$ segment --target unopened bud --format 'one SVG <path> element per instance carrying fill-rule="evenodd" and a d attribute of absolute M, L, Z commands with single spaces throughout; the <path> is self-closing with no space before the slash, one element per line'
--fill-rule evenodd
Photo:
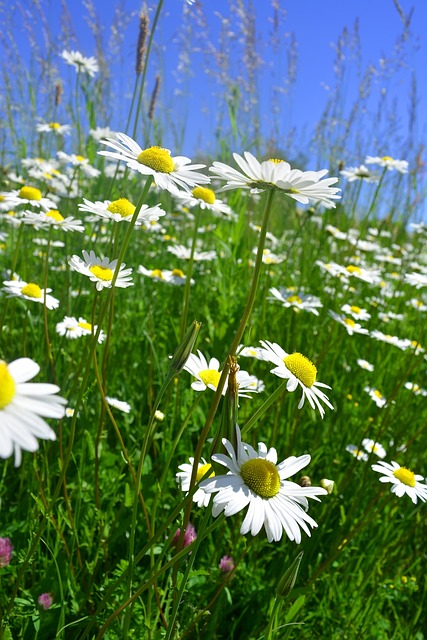
<path fill-rule="evenodd" d="M 309 476 L 302 476 L 300 479 L 299 483 L 301 487 L 311 487 L 312 485 L 311 480 Z"/>
<path fill-rule="evenodd" d="M 298 574 L 300 563 L 302 559 L 304 553 L 302 550 L 297 556 L 290 566 L 285 572 L 277 588 L 277 596 L 285 598 L 289 595 L 293 588 Z"/>
<path fill-rule="evenodd" d="M 321 479 L 319 485 L 323 488 L 330 494 L 333 492 L 334 488 L 334 481 L 329 479 Z"/>
<path fill-rule="evenodd" d="M 202 324 L 194 320 L 190 328 L 179 345 L 178 346 L 173 355 L 170 364 L 170 369 L 174 370 L 176 373 L 180 373 L 192 351 L 198 335 L 201 325 Z"/>

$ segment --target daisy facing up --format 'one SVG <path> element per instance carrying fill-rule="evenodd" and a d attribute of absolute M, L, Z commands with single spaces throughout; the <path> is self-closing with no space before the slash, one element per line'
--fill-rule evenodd
<path fill-rule="evenodd" d="M 293 288 L 288 289 L 281 287 L 277 288 L 273 287 L 268 291 L 273 295 L 268 300 L 277 300 L 282 303 L 283 307 L 287 308 L 291 307 L 295 310 L 304 310 L 312 313 L 317 316 L 319 315 L 318 308 L 322 308 L 323 304 L 318 297 L 308 294 L 306 294 Z"/>
<path fill-rule="evenodd" d="M 406 494 L 410 497 L 413 503 L 416 504 L 419 497 L 422 502 L 427 502 L 427 484 L 419 482 L 425 478 L 416 474 L 409 469 L 400 465 L 396 462 L 392 460 L 391 464 L 383 461 L 378 462 L 370 467 L 375 471 L 384 474 L 378 479 L 384 483 L 388 482 L 392 483 L 391 492 L 400 497 Z"/>
<path fill-rule="evenodd" d="M 277 366 L 270 372 L 277 376 L 288 380 L 287 387 L 287 391 L 292 392 L 296 390 L 298 386 L 302 388 L 302 396 L 297 409 L 301 409 L 304 404 L 306 397 L 312 409 L 318 409 L 323 419 L 325 412 L 320 402 L 321 401 L 333 410 L 333 406 L 326 395 L 321 391 L 319 387 L 331 389 L 331 387 L 323 383 L 316 381 L 317 373 L 317 369 L 313 363 L 305 356 L 300 353 L 289 354 L 283 350 L 281 346 L 276 343 L 272 343 L 268 341 L 260 341 L 267 359 Z"/>
<path fill-rule="evenodd" d="M 83 261 L 79 256 L 75 255 L 69 260 L 69 264 L 72 270 L 76 271 L 90 278 L 91 281 L 96 283 L 96 288 L 99 292 L 104 288 L 111 288 L 113 278 L 117 263 L 117 259 L 110 262 L 108 258 L 98 258 L 92 249 L 89 253 L 83 250 Z M 125 263 L 120 265 L 118 276 L 115 282 L 116 287 L 126 288 L 133 285 L 131 276 L 132 268 L 125 269 Z"/>
<path fill-rule="evenodd" d="M 39 133 L 53 133 L 60 136 L 65 136 L 70 135 L 71 131 L 71 125 L 67 124 L 62 125 L 57 122 L 51 122 L 47 123 L 40 123 L 36 125 L 36 131 Z"/>
<path fill-rule="evenodd" d="M 68 339 L 76 339 L 86 335 L 96 335 L 97 329 L 97 325 L 93 326 L 83 318 L 81 316 L 78 320 L 74 317 L 65 316 L 63 321 L 56 324 L 56 331 L 60 336 L 64 336 Z M 101 330 L 98 339 L 98 343 L 102 343 L 106 337 L 105 333 Z"/>
<path fill-rule="evenodd" d="M 42 289 L 37 283 L 28 283 L 22 280 L 16 279 L 18 280 L 4 281 L 4 285 L 3 290 L 7 295 L 8 298 L 12 297 L 16 297 L 43 304 L 50 310 L 55 309 L 59 306 L 59 300 L 50 295 L 52 289 Z"/>
<path fill-rule="evenodd" d="M 355 322 L 352 318 L 349 318 L 343 315 L 338 314 L 331 310 L 329 310 L 328 313 L 335 321 L 342 325 L 346 328 L 347 332 L 350 336 L 354 334 L 365 334 L 365 335 L 369 334 L 369 331 L 361 326 L 360 324 Z"/>
<path fill-rule="evenodd" d="M 203 480 L 199 486 L 207 493 L 214 493 L 212 513 L 214 518 L 223 512 L 227 517 L 235 514 L 248 507 L 247 512 L 239 531 L 243 535 L 249 532 L 255 537 L 264 525 L 268 541 L 280 541 L 284 532 L 292 542 L 301 543 L 301 530 L 311 537 L 310 527 L 315 528 L 318 524 L 307 514 L 308 498 L 319 500 L 318 495 L 327 495 L 327 491 L 320 487 L 303 487 L 287 479 L 308 465 L 311 459 L 310 455 L 292 456 L 277 465 L 277 451 L 273 448 L 268 449 L 264 443 L 259 442 L 257 451 L 249 444 L 242 442 L 239 428 L 236 423 L 236 450 L 225 437 L 222 442 L 228 454 L 214 454 L 211 459 L 226 467 L 228 473 Z"/>
<path fill-rule="evenodd" d="M 91 202 L 83 197 L 84 204 L 79 204 L 78 207 L 80 211 L 91 213 L 102 218 L 112 220 L 116 222 L 120 222 L 125 221 L 130 222 L 136 209 L 135 205 L 125 198 L 120 198 L 114 201 L 108 201 L 110 200 Z M 147 222 L 156 221 L 165 214 L 160 205 L 156 205 L 152 207 L 143 204 L 137 218 L 136 227 Z"/>

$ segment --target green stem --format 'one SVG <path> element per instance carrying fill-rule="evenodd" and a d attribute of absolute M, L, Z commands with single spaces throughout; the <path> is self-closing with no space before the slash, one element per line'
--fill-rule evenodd
<path fill-rule="evenodd" d="M 246 434 L 273 404 L 275 404 L 285 390 L 288 380 L 284 380 L 274 392 L 270 396 L 256 412 L 246 421 L 241 430 L 242 434 Z"/>
<path fill-rule="evenodd" d="M 193 270 L 195 250 L 201 213 L 201 207 L 198 205 L 195 215 L 193 234 L 189 262 L 186 275 L 186 280 L 184 294 L 183 308 L 181 314 L 181 331 L 180 338 L 181 340 L 185 337 L 189 305 L 191 285 L 191 279 Z"/>

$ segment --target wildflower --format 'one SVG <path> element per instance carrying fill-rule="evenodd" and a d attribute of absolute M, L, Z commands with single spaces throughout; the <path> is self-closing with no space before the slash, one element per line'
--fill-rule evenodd
<path fill-rule="evenodd" d="M 318 487 L 302 487 L 287 479 L 309 464 L 311 455 L 292 456 L 277 465 L 277 452 L 273 447 L 268 450 L 264 443 L 258 443 L 258 451 L 248 444 L 241 441 L 240 429 L 236 424 L 236 451 L 228 440 L 224 438 L 222 442 L 228 454 L 214 454 L 211 459 L 229 469 L 226 475 L 217 475 L 201 482 L 201 487 L 208 493 L 216 493 L 213 502 L 212 514 L 215 518 L 223 511 L 226 517 L 236 514 L 247 506 L 249 507 L 240 529 L 242 536 L 250 531 L 253 536 L 257 535 L 264 525 L 269 542 L 281 540 L 284 530 L 289 539 L 297 543 L 301 543 L 301 528 L 309 537 L 311 533 L 308 524 L 313 528 L 318 524 L 306 513 L 309 497 L 318 500 L 317 495 L 327 495 L 326 489 Z"/>
<path fill-rule="evenodd" d="M 61 229 L 66 232 L 71 231 L 84 232 L 84 227 L 80 222 L 71 216 L 64 218 L 60 212 L 56 209 L 51 209 L 46 212 L 37 213 L 30 211 L 23 211 L 23 223 L 31 225 L 36 229 L 47 229 L 53 226 Z"/>
<path fill-rule="evenodd" d="M 197 539 L 197 536 L 195 528 L 191 523 L 188 523 L 184 535 L 182 548 L 189 546 L 193 541 Z M 179 540 L 181 532 L 181 528 L 178 528 L 175 533 L 173 537 L 171 542 L 172 546 L 176 546 Z"/>
<path fill-rule="evenodd" d="M 90 129 L 89 131 L 89 135 L 97 142 L 98 142 L 102 139 L 108 137 L 114 139 L 115 135 L 115 132 L 108 127 L 97 127 L 94 129 Z"/>
<path fill-rule="evenodd" d="M 61 125 L 57 122 L 51 122 L 47 123 L 40 123 L 36 125 L 36 131 L 40 133 L 53 133 L 60 136 L 65 136 L 70 135 L 71 129 L 71 125 L 67 124 Z"/>
<path fill-rule="evenodd" d="M 184 365 L 184 369 L 197 379 L 190 386 L 196 391 L 203 391 L 207 388 L 216 391 L 222 373 L 219 369 L 219 361 L 215 358 L 211 358 L 208 362 L 203 354 L 198 349 L 198 355 L 191 354 Z M 247 395 L 249 393 L 255 393 L 259 392 L 259 382 L 255 376 L 249 375 L 246 371 L 238 370 L 236 374 L 236 381 L 238 385 L 238 397 L 252 397 Z M 227 380 L 221 393 L 225 396 L 228 386 L 228 382 Z"/>
<path fill-rule="evenodd" d="M 197 186 L 191 190 L 191 194 L 183 193 L 176 194 L 179 200 L 180 200 L 183 206 L 190 208 L 198 206 L 202 209 L 209 211 L 217 217 L 223 216 L 232 218 L 234 215 L 229 205 L 228 205 L 221 200 L 217 199 L 215 193 L 212 189 L 205 187 Z"/>
<path fill-rule="evenodd" d="M 389 156 L 377 157 L 367 156 L 365 160 L 366 164 L 377 164 L 382 167 L 390 171 L 395 170 L 403 174 L 408 173 L 408 162 L 405 160 L 396 160 Z"/>
<path fill-rule="evenodd" d="M 327 311 L 331 317 L 336 321 L 341 324 L 345 327 L 349 335 L 353 335 L 354 333 L 363 334 L 369 334 L 369 331 L 361 326 L 360 324 L 355 322 L 352 318 L 347 318 L 346 316 L 340 315 L 336 313 L 331 310 Z"/>
<path fill-rule="evenodd" d="M 373 388 L 366 386 L 368 387 L 364 387 L 364 391 L 368 393 L 371 398 L 379 408 L 381 408 L 387 404 L 387 401 L 382 394 L 378 389 Z"/>
<path fill-rule="evenodd" d="M 273 253 L 269 248 L 265 248 L 262 253 L 262 262 L 267 265 L 274 264 L 280 264 L 286 259 L 286 255 L 280 255 Z M 255 246 L 252 253 L 256 255 L 258 250 Z"/>
<path fill-rule="evenodd" d="M 407 381 L 404 385 L 405 388 L 412 391 L 414 395 L 418 395 L 427 396 L 427 390 L 421 388 L 418 384 Z"/>
<path fill-rule="evenodd" d="M 396 336 L 393 336 L 389 334 L 385 334 L 378 330 L 374 330 L 370 332 L 370 337 L 383 342 L 394 345 L 404 351 L 407 347 L 407 343 L 405 339 L 400 339 Z"/>
<path fill-rule="evenodd" d="M 80 169 L 84 175 L 90 178 L 94 178 L 99 176 L 101 172 L 89 163 L 89 159 L 81 155 L 77 154 L 68 154 L 62 151 L 58 151 L 58 158 L 64 163 L 71 163 L 73 167 Z"/>
<path fill-rule="evenodd" d="M 344 304 L 341 308 L 342 311 L 347 314 L 352 316 L 356 320 L 369 320 L 372 316 L 364 309 L 354 305 Z"/>
<path fill-rule="evenodd" d="M 0 569 L 10 564 L 11 559 L 14 546 L 11 543 L 10 538 L 6 537 L 0 537 Z M 0 409 L 1 411 L 1 404 Z"/>
<path fill-rule="evenodd" d="M 265 350 L 259 347 L 255 347 L 251 346 L 245 347 L 242 345 L 240 345 L 236 352 L 238 356 L 249 357 L 264 361 L 268 359 L 265 353 Z"/>
<path fill-rule="evenodd" d="M 31 206 L 41 208 L 47 211 L 56 208 L 56 203 L 51 199 L 42 196 L 41 192 L 38 188 L 27 185 L 23 185 L 19 190 L 14 190 L 4 195 L 4 203 L 8 205 L 11 210 L 21 205 Z"/>
<path fill-rule="evenodd" d="M 15 297 L 21 298 L 46 305 L 49 310 L 56 309 L 59 305 L 59 300 L 50 295 L 52 289 L 42 289 L 37 283 L 28 283 L 22 280 L 3 281 L 3 289 L 7 295 L 8 298 Z"/>
<path fill-rule="evenodd" d="M 234 571 L 235 567 L 234 561 L 233 557 L 225 555 L 220 559 L 218 566 L 221 572 L 226 574 L 231 572 Z"/>
<path fill-rule="evenodd" d="M 181 259 L 190 260 L 191 250 L 183 245 L 175 245 L 173 246 L 168 246 L 167 249 L 172 254 Z M 217 255 L 215 251 L 194 251 L 193 259 L 195 262 L 202 261 L 208 261 L 216 259 Z"/>
<path fill-rule="evenodd" d="M 323 383 L 316 381 L 317 369 L 313 363 L 305 356 L 300 353 L 287 354 L 277 343 L 273 343 L 266 341 L 259 341 L 264 348 L 267 359 L 274 364 L 276 364 L 276 368 L 270 371 L 275 375 L 282 378 L 288 379 L 287 388 L 289 392 L 295 391 L 299 385 L 302 390 L 302 396 L 297 409 L 301 409 L 304 404 L 306 397 L 312 409 L 318 408 L 322 419 L 325 413 L 320 403 L 320 400 L 333 410 L 333 407 L 326 395 L 318 388 L 321 387 L 331 389 L 331 387 Z"/>
<path fill-rule="evenodd" d="M 350 444 L 346 446 L 346 451 L 352 454 L 357 460 L 361 460 L 366 461 L 368 460 L 368 456 L 365 452 L 354 445 Z"/>
<path fill-rule="evenodd" d="M 283 191 L 290 197 L 303 204 L 311 202 L 319 202 L 335 208 L 334 200 L 339 199 L 338 188 L 331 188 L 331 185 L 337 182 L 338 178 L 331 178 L 320 180 L 329 172 L 325 170 L 304 172 L 297 169 L 292 170 L 289 164 L 282 160 L 271 159 L 260 163 L 251 153 L 245 152 L 243 157 L 233 152 L 233 158 L 241 170 L 241 172 L 221 162 L 214 162 L 210 170 L 218 178 L 227 182 L 222 191 L 239 188 L 250 189 L 252 193 L 258 193 L 265 190 L 276 189 Z"/>
<path fill-rule="evenodd" d="M 418 497 L 423 502 L 427 501 L 427 485 L 420 482 L 425 478 L 416 474 L 409 469 L 400 465 L 394 461 L 390 463 L 381 461 L 371 466 L 374 471 L 384 474 L 378 479 L 383 483 L 388 482 L 392 483 L 391 492 L 400 497 L 406 494 L 410 497 L 413 503 L 417 504 Z"/>
<path fill-rule="evenodd" d="M 409 302 L 413 308 L 417 309 L 419 311 L 427 311 L 427 304 L 422 300 L 416 298 L 412 298 Z"/>
<path fill-rule="evenodd" d="M 371 172 L 366 166 L 362 164 L 358 167 L 347 167 L 339 172 L 350 182 L 359 180 L 363 180 L 369 183 L 374 183 L 379 181 L 380 176 Z"/>
<path fill-rule="evenodd" d="M 179 285 L 184 285 L 186 281 L 186 276 L 182 270 L 178 269 L 169 270 L 163 269 L 164 270 L 158 269 L 147 269 L 143 266 L 141 264 L 138 268 L 138 273 L 139 273 L 156 281 L 162 281 L 168 284 Z M 191 278 L 191 283 L 192 285 L 196 282 Z"/>
<path fill-rule="evenodd" d="M 100 292 L 104 287 L 109 288 L 112 286 L 112 281 L 117 263 L 117 259 L 110 262 L 108 258 L 98 258 L 92 249 L 89 253 L 84 250 L 82 251 L 84 260 L 75 255 L 68 261 L 71 269 L 89 277 L 91 281 L 96 283 L 96 289 Z M 120 267 L 117 279 L 114 286 L 125 288 L 133 285 L 131 277 L 132 268 L 125 269 L 126 264 L 122 263 Z"/>
<path fill-rule="evenodd" d="M 404 274 L 404 280 L 411 285 L 416 287 L 418 289 L 427 286 L 427 274 L 424 274 L 413 272 L 409 273 Z"/>
<path fill-rule="evenodd" d="M 8 364 L 0 360 L 0 431 L 2 435 L 0 439 L 0 458 L 9 458 L 14 452 L 15 458 L 15 466 L 19 466 L 21 462 L 21 449 L 32 452 L 37 450 L 39 445 L 36 438 L 55 440 L 56 436 L 54 432 L 42 418 L 63 418 L 65 411 L 66 399 L 55 395 L 60 390 L 58 386 L 51 384 L 27 382 L 38 374 L 40 367 L 36 362 L 28 358 L 20 358 Z"/>
<path fill-rule="evenodd" d="M 42 593 L 38 598 L 38 603 L 41 608 L 45 610 L 47 610 L 52 606 L 53 602 L 53 594 L 51 593 Z"/>
<path fill-rule="evenodd" d="M 165 415 L 162 411 L 158 410 L 156 410 L 154 416 L 157 421 L 163 421 L 165 417 Z"/>
<path fill-rule="evenodd" d="M 114 201 L 100 201 L 92 202 L 84 198 L 84 204 L 79 204 L 78 207 L 80 211 L 88 212 L 100 217 L 118 222 L 125 221 L 130 222 L 132 218 L 136 208 L 130 201 L 125 198 L 120 198 Z M 147 222 L 156 221 L 165 214 L 160 205 L 156 205 L 152 207 L 143 204 L 136 220 L 136 227 Z"/>
<path fill-rule="evenodd" d="M 83 56 L 80 52 L 76 51 L 71 51 L 63 50 L 60 55 L 64 60 L 68 64 L 74 67 L 77 73 L 83 73 L 88 75 L 93 78 L 99 70 L 99 66 L 96 57 L 87 57 Z"/>
<path fill-rule="evenodd" d="M 304 310 L 312 313 L 317 316 L 319 315 L 317 309 L 323 307 L 322 303 L 318 297 L 294 290 L 293 288 L 287 289 L 282 287 L 276 288 L 274 287 L 269 290 L 273 297 L 269 300 L 279 300 L 285 308 L 293 307 L 296 310 Z"/>
<path fill-rule="evenodd" d="M 97 325 L 92 326 L 92 324 L 88 322 L 82 317 L 77 318 L 65 316 L 63 321 L 56 324 L 56 331 L 60 336 L 64 336 L 69 339 L 76 339 L 86 335 L 96 335 L 98 329 Z M 97 342 L 102 343 L 106 337 L 105 333 L 101 329 Z"/>
<path fill-rule="evenodd" d="M 326 490 L 328 494 L 331 494 L 333 492 L 335 484 L 333 480 L 327 479 L 326 478 L 321 480 L 320 479 L 319 485 Z"/>
<path fill-rule="evenodd" d="M 109 405 L 125 413 L 130 413 L 131 407 L 127 402 L 118 400 L 117 398 L 106 396 L 106 400 Z"/>
<path fill-rule="evenodd" d="M 352 264 L 350 264 L 344 267 L 341 267 L 341 274 L 348 278 L 353 277 L 360 280 L 367 282 L 371 284 L 379 284 L 381 280 L 380 271 L 377 269 L 371 269 L 371 270 Z"/>
<path fill-rule="evenodd" d="M 186 463 L 179 466 L 178 469 L 181 471 L 176 474 L 176 480 L 180 485 L 182 490 L 188 492 L 190 488 L 191 477 L 194 464 L 194 457 L 189 457 L 190 464 Z M 215 476 L 215 474 L 210 463 L 208 463 L 202 458 L 198 465 L 196 480 L 196 484 L 200 483 L 203 477 L 209 472 L 209 477 Z M 205 492 L 200 486 L 193 495 L 192 500 L 196 503 L 199 508 L 208 506 L 211 496 L 210 494 Z"/>
<path fill-rule="evenodd" d="M 366 370 L 371 372 L 374 371 L 374 365 L 373 365 L 366 360 L 362 359 L 357 359 L 357 364 L 362 368 Z"/>
<path fill-rule="evenodd" d="M 189 158 L 182 156 L 171 157 L 170 150 L 155 146 L 143 149 L 131 138 L 123 133 L 116 133 L 116 139 L 108 138 L 100 142 L 115 151 L 98 151 L 100 155 L 126 162 L 128 167 L 144 175 L 151 175 L 156 185 L 160 188 L 168 191 L 175 195 L 179 193 L 180 188 L 187 191 L 199 184 L 209 183 L 210 179 L 197 171 L 206 165 L 200 164 L 192 164 Z"/>
<path fill-rule="evenodd" d="M 369 453 L 371 452 L 378 456 L 378 457 L 383 458 L 386 456 L 386 452 L 383 446 L 379 443 L 374 440 L 366 438 L 362 440 L 362 445 L 367 452 Z"/>

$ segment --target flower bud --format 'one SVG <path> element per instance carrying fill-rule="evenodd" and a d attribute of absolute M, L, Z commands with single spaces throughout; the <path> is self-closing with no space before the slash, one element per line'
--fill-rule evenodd
<path fill-rule="evenodd" d="M 198 335 L 201 325 L 202 324 L 194 320 L 190 328 L 179 345 L 178 346 L 173 355 L 170 364 L 170 369 L 173 369 L 176 373 L 180 373 L 192 351 Z"/>
<path fill-rule="evenodd" d="M 334 481 L 327 479 L 321 479 L 319 483 L 322 488 L 323 488 L 330 494 L 333 492 L 334 488 Z"/>
<path fill-rule="evenodd" d="M 289 595 L 293 588 L 298 574 L 300 563 L 302 559 L 304 551 L 301 551 L 292 563 L 285 572 L 277 588 L 277 596 L 285 598 Z"/>

